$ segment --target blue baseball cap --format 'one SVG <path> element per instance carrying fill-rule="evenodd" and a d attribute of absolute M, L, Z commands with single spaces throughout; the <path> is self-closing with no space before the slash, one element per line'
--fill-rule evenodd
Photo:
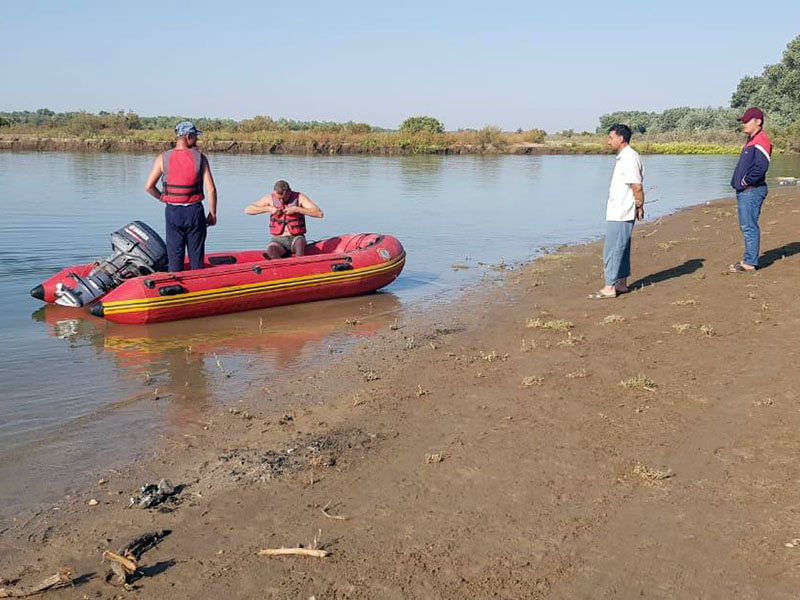
<path fill-rule="evenodd" d="M 175 132 L 177 137 L 183 137 L 191 134 L 198 135 L 204 134 L 203 132 L 197 129 L 193 123 L 189 121 L 184 121 L 175 126 Z"/>

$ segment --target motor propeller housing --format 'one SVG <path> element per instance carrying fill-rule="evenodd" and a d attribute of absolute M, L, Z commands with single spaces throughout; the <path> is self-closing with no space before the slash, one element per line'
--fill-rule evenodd
<path fill-rule="evenodd" d="M 113 253 L 109 257 L 98 262 L 88 275 L 84 277 L 73 274 L 72 278 L 77 283 L 71 287 L 59 283 L 55 292 L 57 304 L 72 307 L 83 307 L 103 296 L 126 280 L 164 270 L 167 263 L 167 254 L 166 245 L 158 233 L 141 221 L 135 221 L 110 235 Z"/>

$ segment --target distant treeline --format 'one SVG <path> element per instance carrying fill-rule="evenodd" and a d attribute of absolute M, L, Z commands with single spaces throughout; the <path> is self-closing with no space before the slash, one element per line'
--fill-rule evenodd
<path fill-rule="evenodd" d="M 141 116 L 132 111 L 126 111 L 90 113 L 85 111 L 65 112 L 55 112 L 45 107 L 34 111 L 0 112 L 0 125 L 15 128 L 60 129 L 79 135 L 99 133 L 105 130 L 115 133 L 141 130 L 145 131 L 170 130 L 180 121 L 191 119 L 200 130 L 237 132 L 268 131 L 311 131 L 365 133 L 383 130 L 365 123 L 321 121 L 298 121 L 284 118 L 276 119 L 261 115 L 239 121 L 231 119 L 177 116 Z"/>
<path fill-rule="evenodd" d="M 723 137 L 727 134 L 739 134 L 742 125 L 737 121 L 747 107 L 756 106 L 765 111 L 765 125 L 779 148 L 800 151 L 800 35 L 788 44 L 781 61 L 776 64 L 766 66 L 760 76 L 746 76 L 739 83 L 732 95 L 730 107 L 717 107 L 695 108 L 685 107 L 668 109 L 662 112 L 620 111 L 601 116 L 597 133 L 606 132 L 613 123 L 626 123 L 638 134 L 681 134 L 691 137 L 700 134 L 716 134 Z"/>

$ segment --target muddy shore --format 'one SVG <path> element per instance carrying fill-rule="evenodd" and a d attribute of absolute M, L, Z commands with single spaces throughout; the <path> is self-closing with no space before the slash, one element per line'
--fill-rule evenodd
<path fill-rule="evenodd" d="M 589 301 L 585 297 L 603 283 L 599 242 L 569 248 L 507 271 L 498 281 L 481 284 L 452 305 L 431 310 L 394 325 L 319 368 L 282 380 L 264 381 L 258 393 L 233 399 L 127 472 L 102 474 L 97 486 L 54 507 L 21 517 L 0 533 L 0 585 L 28 586 L 68 565 L 78 580 L 74 587 L 45 593 L 44 598 L 496 598 L 795 598 L 798 584 L 800 463 L 796 460 L 800 425 L 800 358 L 796 344 L 800 333 L 800 190 L 774 189 L 762 211 L 762 269 L 753 274 L 729 275 L 726 267 L 742 254 L 733 199 L 725 199 L 636 227 L 633 237 L 634 292 L 613 300 Z M 172 532 L 140 559 L 141 574 L 126 592 L 105 582 L 101 554 L 142 533 L 165 529 Z M 174 500 L 152 509 L 127 508 L 139 485 L 163 478 L 181 487 Z M 328 558 L 257 556 L 259 549 L 315 544 L 330 552 Z"/>

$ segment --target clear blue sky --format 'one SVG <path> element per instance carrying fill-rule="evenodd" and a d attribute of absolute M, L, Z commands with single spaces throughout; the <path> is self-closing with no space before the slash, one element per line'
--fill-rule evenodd
<path fill-rule="evenodd" d="M 504 128 L 595 129 L 599 114 L 620 109 L 661 110 L 672 106 L 725 106 L 742 75 L 759 74 L 765 64 L 778 62 L 787 43 L 800 32 L 800 2 L 783 0 L 767 3 L 731 1 L 621 2 L 437 2 L 257 1 L 120 2 L 34 1 L 3 2 L 0 8 L 0 110 L 47 108 L 55 110 L 133 110 L 144 115 L 163 114 L 244 118 L 259 114 L 303 120 L 361 121 L 394 128 L 407 116 L 426 114 L 440 118 L 449 130 L 496 124 Z"/>

